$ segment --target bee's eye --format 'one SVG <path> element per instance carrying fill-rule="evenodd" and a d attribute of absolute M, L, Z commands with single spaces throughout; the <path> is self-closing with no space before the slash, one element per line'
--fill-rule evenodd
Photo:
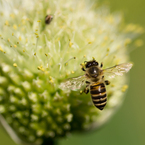
<path fill-rule="evenodd" d="M 86 68 L 88 68 L 93 64 L 88 62 L 86 65 Z"/>
<path fill-rule="evenodd" d="M 98 62 L 94 61 L 93 62 L 92 64 L 95 66 L 98 66 Z"/>

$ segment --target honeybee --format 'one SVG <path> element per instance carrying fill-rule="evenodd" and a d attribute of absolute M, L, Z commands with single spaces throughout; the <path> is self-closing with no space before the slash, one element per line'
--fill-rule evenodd
<path fill-rule="evenodd" d="M 99 67 L 99 64 L 94 58 L 93 60 L 84 62 L 84 65 L 80 65 L 82 66 L 82 71 L 86 72 L 85 73 L 84 75 L 67 79 L 67 80 L 61 83 L 59 87 L 63 90 L 75 90 L 73 91 L 79 90 L 82 86 L 86 84 L 86 86 L 83 92 L 87 94 L 90 92 L 93 103 L 98 109 L 103 110 L 107 102 L 107 96 L 106 89 L 105 85 L 109 85 L 110 83 L 107 79 L 106 81 L 104 76 L 109 76 L 107 77 L 113 78 L 116 76 L 122 76 L 123 74 L 128 72 L 131 68 L 133 64 L 131 63 L 123 63 L 109 68 L 103 69 L 102 70 L 103 64 L 102 62 Z"/>
<path fill-rule="evenodd" d="M 53 19 L 53 16 L 51 15 L 46 15 L 45 20 L 45 24 L 48 24 L 46 25 L 50 24 Z"/>

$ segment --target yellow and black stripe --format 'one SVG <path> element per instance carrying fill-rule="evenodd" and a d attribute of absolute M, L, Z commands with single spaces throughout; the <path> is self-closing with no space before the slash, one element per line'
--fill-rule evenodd
<path fill-rule="evenodd" d="M 92 100 L 94 104 L 98 109 L 103 110 L 107 102 L 107 97 L 105 85 L 104 83 L 97 83 L 90 86 L 90 92 L 92 99 Z"/>

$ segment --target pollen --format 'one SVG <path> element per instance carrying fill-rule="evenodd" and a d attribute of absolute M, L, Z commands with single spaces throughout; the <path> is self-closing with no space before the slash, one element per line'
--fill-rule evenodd
<path fill-rule="evenodd" d="M 19 38 L 20 42 L 22 39 L 20 35 Z"/>
<path fill-rule="evenodd" d="M 8 27 L 9 23 L 8 20 L 7 22 L 6 20 L 5 25 L 7 25 Z"/>
<path fill-rule="evenodd" d="M 17 64 L 15 63 L 12 65 L 15 67 L 17 67 Z"/>
<path fill-rule="evenodd" d="M 72 47 L 73 43 L 71 42 L 69 42 L 69 47 Z"/>
<path fill-rule="evenodd" d="M 0 16 L 3 16 L 5 14 L 2 12 L 0 12 Z"/>
<path fill-rule="evenodd" d="M 17 29 L 17 25 L 15 23 L 13 26 L 14 31 L 15 30 Z"/>
<path fill-rule="evenodd" d="M 26 38 L 25 42 L 27 43 L 28 42 L 28 38 Z"/>
<path fill-rule="evenodd" d="M 26 21 L 30 21 L 30 19 L 28 18 L 26 18 Z"/>
<path fill-rule="evenodd" d="M 79 65 L 84 66 L 85 66 L 85 63 L 82 63 Z"/>
<path fill-rule="evenodd" d="M 129 38 L 128 37 L 125 41 L 125 46 L 126 46 L 131 43 L 131 39 Z"/>
<path fill-rule="evenodd" d="M 54 83 L 54 81 L 52 80 L 49 81 L 52 83 Z"/>
<path fill-rule="evenodd" d="M 98 33 L 101 34 L 104 32 L 101 30 L 99 30 Z"/>
<path fill-rule="evenodd" d="M 128 32 L 130 32 L 135 31 L 136 27 L 136 25 L 134 24 L 128 24 L 126 27 L 125 31 Z"/>
<path fill-rule="evenodd" d="M 76 72 L 72 71 L 70 72 L 73 74 Z"/>
<path fill-rule="evenodd" d="M 67 64 L 69 63 L 65 63 L 65 66 L 69 65 Z"/>
<path fill-rule="evenodd" d="M 52 78 L 50 75 L 49 77 L 50 81 Z"/>
<path fill-rule="evenodd" d="M 111 51 L 110 50 L 110 48 L 107 48 L 107 52 Z"/>
<path fill-rule="evenodd" d="M 136 31 L 138 33 L 143 33 L 144 32 L 144 28 L 140 26 L 139 26 Z"/>
<path fill-rule="evenodd" d="M 41 67 L 39 66 L 36 68 L 39 70 L 41 70 Z"/>
<path fill-rule="evenodd" d="M 46 70 L 43 68 L 40 69 L 44 72 Z"/>
<path fill-rule="evenodd" d="M 39 22 L 41 22 L 41 20 L 36 21 Z"/>
<path fill-rule="evenodd" d="M 18 45 L 14 45 L 15 49 L 17 46 Z"/>
<path fill-rule="evenodd" d="M 26 24 L 26 20 L 24 18 L 22 21 L 23 26 L 24 25 Z"/>
<path fill-rule="evenodd" d="M 2 48 L 1 47 L 0 45 L 0 51 L 3 52 L 4 52 Z"/>
<path fill-rule="evenodd" d="M 36 52 L 34 54 L 36 57 Z"/>
<path fill-rule="evenodd" d="M 49 73 L 48 71 L 44 71 L 47 76 Z"/>
<path fill-rule="evenodd" d="M 49 79 L 51 83 L 55 83 L 54 82 L 51 76 L 49 76 Z"/>
<path fill-rule="evenodd" d="M 105 36 L 104 39 L 106 41 L 109 39 L 108 36 Z"/>
<path fill-rule="evenodd" d="M 122 92 L 124 92 L 128 89 L 128 85 L 124 85 L 122 88 Z"/>
<path fill-rule="evenodd" d="M 10 42 L 10 39 L 7 39 L 8 42 Z"/>
<path fill-rule="evenodd" d="M 43 71 L 44 73 L 45 70 L 42 65 L 40 66 L 38 66 L 37 69 Z"/>
<path fill-rule="evenodd" d="M 136 47 L 140 47 L 143 46 L 144 43 L 142 39 L 139 39 L 134 42 L 134 43 Z"/>
<path fill-rule="evenodd" d="M 16 16 L 14 14 L 10 14 L 10 17 L 14 18 Z"/>
<path fill-rule="evenodd" d="M 24 31 L 25 29 L 25 27 L 23 27 L 22 26 L 21 31 Z"/>

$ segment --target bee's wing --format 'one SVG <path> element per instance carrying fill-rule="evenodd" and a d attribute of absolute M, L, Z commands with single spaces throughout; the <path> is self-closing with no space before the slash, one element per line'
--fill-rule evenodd
<path fill-rule="evenodd" d="M 70 78 L 66 80 L 60 84 L 59 88 L 63 90 L 74 90 L 74 91 L 78 90 L 84 85 L 85 85 L 86 76 L 84 75 L 81 76 Z"/>
<path fill-rule="evenodd" d="M 114 78 L 116 76 L 121 76 L 125 73 L 126 73 L 132 68 L 133 64 L 131 63 L 121 63 L 123 64 L 116 65 L 114 66 L 103 70 L 103 74 L 111 78 Z"/>

